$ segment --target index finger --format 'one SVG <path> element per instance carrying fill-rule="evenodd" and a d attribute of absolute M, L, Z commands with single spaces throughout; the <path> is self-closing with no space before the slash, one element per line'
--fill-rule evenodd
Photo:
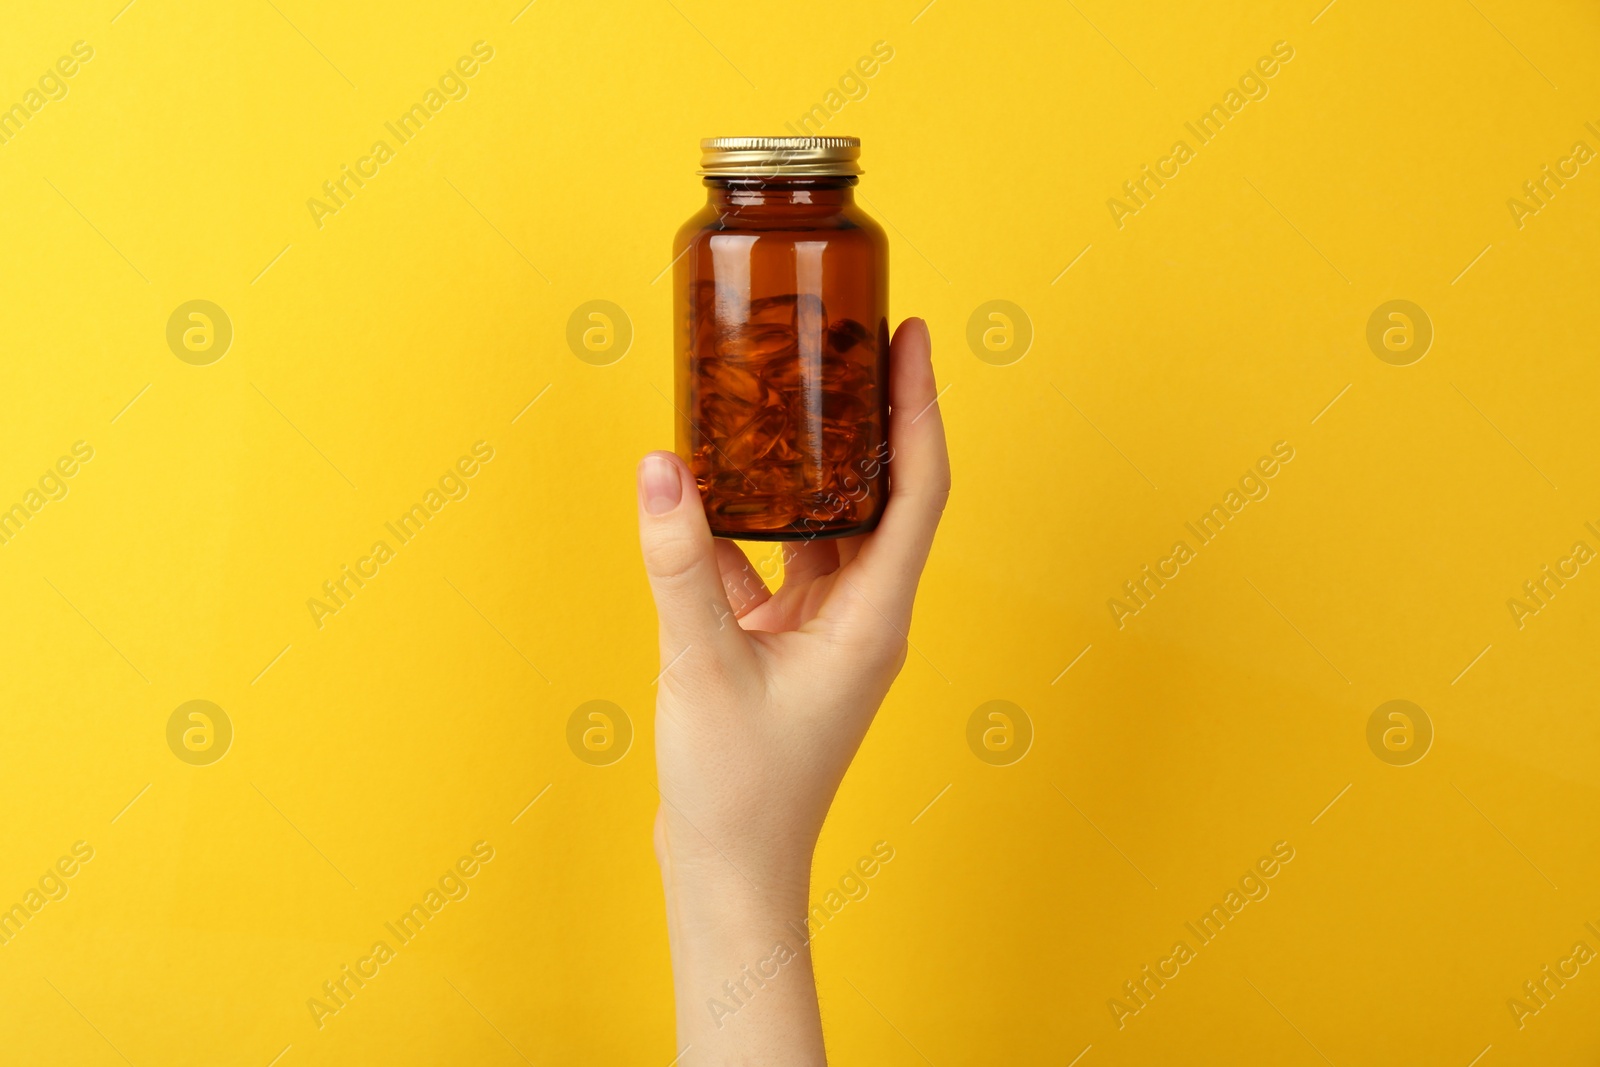
<path fill-rule="evenodd" d="M 931 341 L 925 321 L 913 317 L 900 325 L 891 344 L 889 442 L 891 447 L 889 500 L 878 528 L 864 539 L 857 555 L 840 574 L 840 591 L 848 597 L 851 591 L 904 635 L 910 620 L 912 601 L 950 491 L 951 479 L 947 447 L 931 358 Z"/>

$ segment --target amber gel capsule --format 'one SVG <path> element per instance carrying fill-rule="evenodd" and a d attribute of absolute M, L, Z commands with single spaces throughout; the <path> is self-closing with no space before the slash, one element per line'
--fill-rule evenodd
<path fill-rule="evenodd" d="M 887 243 L 883 230 L 855 204 L 860 140 L 846 137 L 710 138 L 701 143 L 706 205 L 680 229 L 675 244 L 675 325 L 677 340 L 677 445 L 698 483 L 712 532 L 722 537 L 779 542 L 870 532 L 878 523 L 888 496 L 888 393 Z"/>

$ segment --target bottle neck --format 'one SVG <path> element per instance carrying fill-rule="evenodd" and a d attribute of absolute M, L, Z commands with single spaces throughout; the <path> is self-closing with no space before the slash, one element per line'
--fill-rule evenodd
<path fill-rule="evenodd" d="M 853 176 L 826 176 L 783 178 L 736 178 L 711 176 L 703 179 L 708 195 L 707 204 L 720 213 L 734 213 L 746 216 L 770 213 L 791 216 L 795 214 L 830 214 L 854 205 L 854 187 L 858 179 Z"/>

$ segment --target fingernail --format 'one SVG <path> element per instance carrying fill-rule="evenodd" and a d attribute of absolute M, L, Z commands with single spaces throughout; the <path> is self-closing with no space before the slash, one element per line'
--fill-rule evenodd
<path fill-rule="evenodd" d="M 641 504 L 649 515 L 662 515 L 676 508 L 681 500 L 682 486 L 678 471 L 673 463 L 663 455 L 651 454 L 643 458 L 638 469 L 638 488 Z"/>

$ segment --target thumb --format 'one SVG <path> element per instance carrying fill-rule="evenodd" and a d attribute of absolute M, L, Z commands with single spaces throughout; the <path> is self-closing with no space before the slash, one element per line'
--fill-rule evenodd
<path fill-rule="evenodd" d="M 641 551 L 658 613 L 664 664 L 695 646 L 702 655 L 742 639 L 742 633 L 724 590 L 715 549 L 697 486 L 684 461 L 670 452 L 657 451 L 644 456 L 637 469 Z"/>

